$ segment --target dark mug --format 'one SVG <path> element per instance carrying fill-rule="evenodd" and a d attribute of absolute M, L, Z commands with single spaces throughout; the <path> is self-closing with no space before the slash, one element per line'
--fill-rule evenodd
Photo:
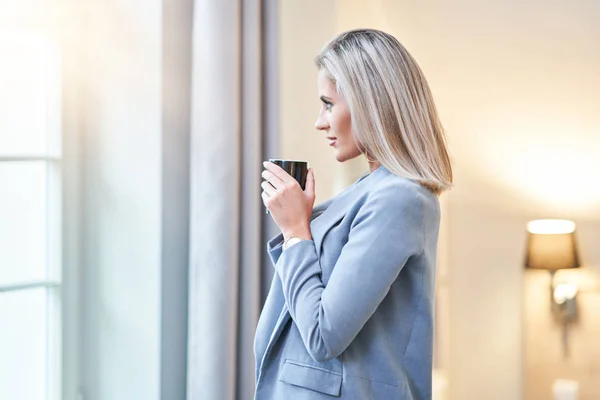
<path fill-rule="evenodd" d="M 296 180 L 299 184 L 302 190 L 305 190 L 305 186 L 308 173 L 308 162 L 304 161 L 291 160 L 279 159 L 269 159 L 269 162 L 273 163 L 277 165 L 283 169 Z"/>
<path fill-rule="evenodd" d="M 305 190 L 305 186 L 308 173 L 308 162 L 304 161 L 291 160 L 277 159 L 269 159 L 269 163 L 270 162 L 279 166 L 295 179 L 299 184 L 302 190 Z M 267 208 L 266 213 L 269 214 L 269 210 Z"/>

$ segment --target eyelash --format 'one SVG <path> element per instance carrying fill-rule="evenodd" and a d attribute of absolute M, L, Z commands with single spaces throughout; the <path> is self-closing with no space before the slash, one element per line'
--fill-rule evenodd
<path fill-rule="evenodd" d="M 329 111 L 332 108 L 333 104 L 329 102 L 323 101 L 323 102 L 325 105 L 325 109 Z"/>

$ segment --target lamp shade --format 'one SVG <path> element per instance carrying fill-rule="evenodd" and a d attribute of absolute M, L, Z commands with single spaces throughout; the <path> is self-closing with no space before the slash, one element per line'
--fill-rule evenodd
<path fill-rule="evenodd" d="M 540 220 L 532 221 L 527 224 L 527 229 L 528 235 L 526 252 L 525 267 L 539 269 L 554 270 L 576 268 L 580 267 L 575 236 L 575 223 L 567 220 Z"/>

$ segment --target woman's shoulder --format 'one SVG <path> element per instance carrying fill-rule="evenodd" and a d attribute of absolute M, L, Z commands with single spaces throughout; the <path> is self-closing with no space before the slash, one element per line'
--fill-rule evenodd
<path fill-rule="evenodd" d="M 423 206 L 429 204 L 433 205 L 437 203 L 437 195 L 427 188 L 416 181 L 398 176 L 384 169 L 382 172 L 382 177 L 374 183 L 368 194 L 366 201 L 382 203 L 387 205 L 394 206 L 410 204 Z"/>
<path fill-rule="evenodd" d="M 410 231 L 416 247 L 421 250 L 426 222 L 438 214 L 438 200 L 436 195 L 418 182 L 391 174 L 379 172 L 380 176 L 370 182 L 370 186 L 363 197 L 357 204 L 353 218 L 351 228 L 362 226 L 366 229 L 370 229 L 379 236 L 383 234 L 390 240 L 396 241 L 399 235 L 405 237 Z"/>

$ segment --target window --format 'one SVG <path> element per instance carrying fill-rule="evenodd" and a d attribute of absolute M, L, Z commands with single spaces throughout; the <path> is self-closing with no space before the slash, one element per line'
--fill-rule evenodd
<path fill-rule="evenodd" d="M 61 225 L 61 68 L 60 51 L 54 42 L 39 34 L 3 31 L 0 36 L 0 152 L 0 400 L 60 400 L 61 394 Z"/>

